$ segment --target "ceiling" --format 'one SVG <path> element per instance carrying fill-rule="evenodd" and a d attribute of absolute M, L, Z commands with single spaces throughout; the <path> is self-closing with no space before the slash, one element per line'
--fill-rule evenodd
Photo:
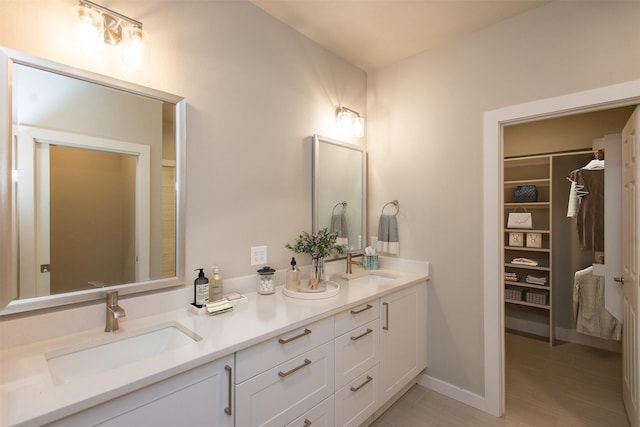
<path fill-rule="evenodd" d="M 366 71 L 380 68 L 459 38 L 547 3 L 551 0 L 251 0 L 251 2 L 268 13 L 349 62 Z"/>

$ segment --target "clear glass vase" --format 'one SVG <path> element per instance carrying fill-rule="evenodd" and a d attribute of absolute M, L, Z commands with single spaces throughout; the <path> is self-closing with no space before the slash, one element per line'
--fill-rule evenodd
<path fill-rule="evenodd" d="M 312 258 L 311 272 L 310 276 L 311 278 L 310 283 L 317 279 L 317 288 L 312 290 L 320 291 L 326 288 L 325 278 L 324 261 L 324 257 L 317 258 Z"/>

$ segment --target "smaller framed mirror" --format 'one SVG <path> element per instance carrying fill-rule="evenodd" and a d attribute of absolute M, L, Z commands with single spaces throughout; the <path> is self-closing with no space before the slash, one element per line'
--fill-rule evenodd
<path fill-rule="evenodd" d="M 366 241 L 366 153 L 361 147 L 317 135 L 313 135 L 313 216 L 312 220 L 313 232 L 327 227 L 331 231 L 339 231 L 338 243 L 346 246 L 348 251 L 359 251 L 364 249 Z"/>

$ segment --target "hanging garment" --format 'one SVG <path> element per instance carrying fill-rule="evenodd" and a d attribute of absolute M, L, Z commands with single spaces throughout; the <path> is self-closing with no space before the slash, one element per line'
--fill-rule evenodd
<path fill-rule="evenodd" d="M 604 298 L 604 277 L 593 275 L 593 267 L 590 266 L 575 273 L 575 279 L 573 295 L 573 310 L 576 327 L 577 332 L 606 339 L 621 340 L 622 324 L 610 313 L 605 309 Z"/>
<path fill-rule="evenodd" d="M 570 192 L 568 216 L 576 216 L 579 241 L 583 249 L 596 251 L 600 252 L 604 251 L 604 169 L 578 169 L 571 172 L 569 178 L 572 182 L 572 187 Z M 576 198 L 580 201 L 576 212 L 575 205 Z"/>

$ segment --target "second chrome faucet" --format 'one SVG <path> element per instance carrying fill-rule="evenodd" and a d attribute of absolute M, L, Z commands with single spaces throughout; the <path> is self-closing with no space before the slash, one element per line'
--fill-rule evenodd
<path fill-rule="evenodd" d="M 121 308 L 118 304 L 118 295 L 117 291 L 111 291 L 106 293 L 106 317 L 105 332 L 113 332 L 119 329 L 118 319 L 126 316 L 125 310 Z"/>

